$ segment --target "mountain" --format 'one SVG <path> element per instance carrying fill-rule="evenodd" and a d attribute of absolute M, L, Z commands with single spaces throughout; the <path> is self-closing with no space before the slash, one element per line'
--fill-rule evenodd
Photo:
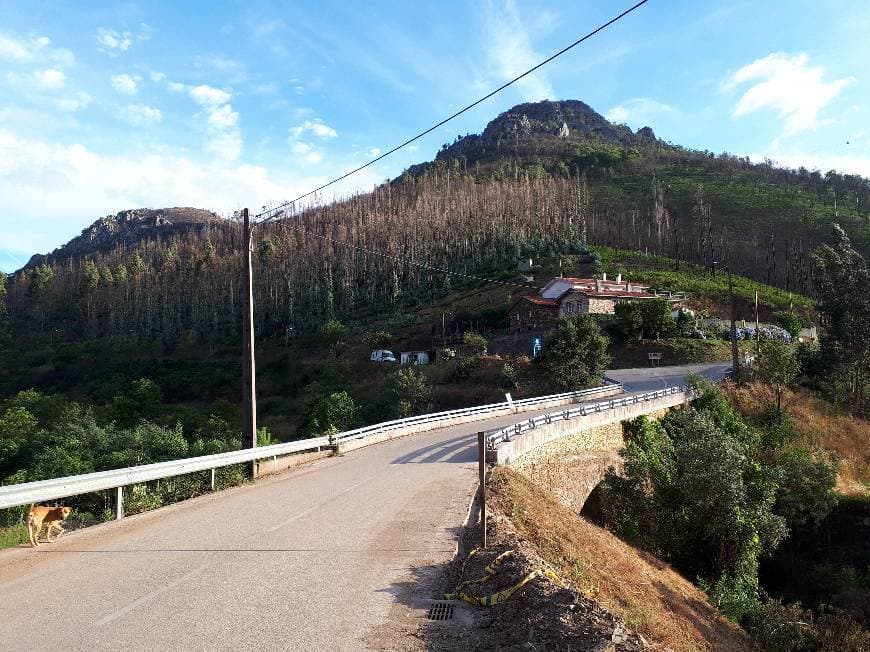
<path fill-rule="evenodd" d="M 519 145 L 534 142 L 538 145 L 566 144 L 587 141 L 609 142 L 624 148 L 658 141 L 651 127 L 643 127 L 635 133 L 628 126 L 612 124 L 582 101 L 576 100 L 561 101 L 547 101 L 520 104 L 501 114 L 489 123 L 481 134 L 472 134 L 457 138 L 452 144 L 445 144 L 435 158 L 435 162 L 447 161 L 463 157 L 468 165 L 497 160 L 503 157 L 518 154 L 523 150 Z M 433 163 L 423 163 L 409 168 L 409 173 L 418 174 L 430 168 Z"/>
<path fill-rule="evenodd" d="M 843 226 L 860 252 L 870 254 L 870 181 L 858 176 L 784 169 L 731 155 L 688 149 L 659 139 L 649 126 L 635 131 L 608 121 L 582 101 L 523 103 L 496 117 L 480 134 L 466 135 L 444 145 L 432 160 L 409 168 L 396 180 L 329 205 L 313 205 L 288 221 L 270 223 L 258 231 L 254 286 L 258 332 L 284 336 L 314 329 L 332 317 L 361 324 L 378 314 L 409 314 L 471 275 L 509 278 L 518 258 L 582 252 L 587 243 L 629 249 L 674 260 L 677 268 L 686 264 L 730 270 L 790 292 L 814 294 L 812 251 L 829 238 L 833 222 Z M 100 219 L 78 237 L 47 256 L 33 258 L 27 268 L 10 279 L 7 298 L 14 331 L 40 338 L 49 322 L 73 338 L 138 334 L 141 338 L 174 341 L 180 336 L 212 334 L 235 336 L 240 320 L 241 245 L 237 225 L 204 210 L 176 209 L 137 209 Z"/>
<path fill-rule="evenodd" d="M 201 231 L 206 225 L 224 221 L 221 217 L 210 211 L 188 207 L 172 207 L 174 208 L 152 209 L 143 208 L 120 211 L 116 214 L 97 219 L 78 236 L 46 255 L 37 254 L 32 256 L 24 267 L 28 268 L 46 263 L 57 262 L 74 256 L 85 256 L 99 252 L 105 252 L 117 247 L 131 249 L 141 242 L 161 237 L 165 238 L 184 233 Z"/>

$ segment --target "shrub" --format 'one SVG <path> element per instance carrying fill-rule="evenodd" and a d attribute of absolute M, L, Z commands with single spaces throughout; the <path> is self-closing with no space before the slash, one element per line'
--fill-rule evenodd
<path fill-rule="evenodd" d="M 556 389 L 567 390 L 582 388 L 601 378 L 610 361 L 607 351 L 609 340 L 602 332 L 597 322 L 589 314 L 560 318 L 556 329 L 546 340 L 539 360 L 549 377 L 550 384 Z"/>
<path fill-rule="evenodd" d="M 463 335 L 463 342 L 466 346 L 470 347 L 478 354 L 486 354 L 488 342 L 482 335 L 472 331 L 466 331 Z"/>
<path fill-rule="evenodd" d="M 512 390 L 517 387 L 518 375 L 516 367 L 509 363 L 505 363 L 502 368 L 500 376 L 500 383 L 503 389 Z"/>
<path fill-rule="evenodd" d="M 783 311 L 775 313 L 774 318 L 775 323 L 787 331 L 790 335 L 793 338 L 797 337 L 805 324 L 805 320 L 800 316 L 793 312 L 789 311 Z"/>
<path fill-rule="evenodd" d="M 375 331 L 369 331 L 364 335 L 364 339 L 368 346 L 374 349 L 386 348 L 391 342 L 393 338 L 392 334 L 390 332 L 383 330 L 379 330 Z"/>
<path fill-rule="evenodd" d="M 431 389 L 424 375 L 412 367 L 403 367 L 390 374 L 387 378 L 385 384 L 385 390 L 388 400 L 394 407 L 396 413 L 400 418 L 420 413 L 429 407 Z"/>

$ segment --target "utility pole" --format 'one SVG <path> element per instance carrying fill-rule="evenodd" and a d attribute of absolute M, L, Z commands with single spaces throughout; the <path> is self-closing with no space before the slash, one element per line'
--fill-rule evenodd
<path fill-rule="evenodd" d="M 730 299 L 730 334 L 732 354 L 732 375 L 735 383 L 739 384 L 739 355 L 737 342 L 736 323 L 736 299 L 733 289 L 732 271 L 729 264 L 727 268 L 728 274 L 728 284 Z M 720 261 L 712 260 L 714 276 L 716 272 L 715 267 Z"/>
<path fill-rule="evenodd" d="M 242 290 L 243 324 L 243 418 L 242 431 L 244 448 L 255 448 L 257 444 L 257 412 L 256 403 L 254 325 L 253 300 L 252 247 L 252 235 L 248 209 L 246 207 L 243 211 L 243 229 L 242 238 L 243 260 L 243 286 Z M 257 462 L 253 460 L 250 470 L 251 476 L 256 477 Z"/>
<path fill-rule="evenodd" d="M 728 279 L 731 311 L 731 324 L 730 328 L 732 355 L 732 374 L 735 382 L 739 385 L 740 381 L 739 376 L 739 363 L 737 339 L 736 326 L 736 300 L 733 289 L 732 274 L 730 266 L 728 268 Z"/>
<path fill-rule="evenodd" d="M 758 296 L 758 292 L 756 289 L 755 294 L 755 320 L 756 342 L 756 352 L 757 356 L 760 356 L 760 326 L 759 315 Z"/>

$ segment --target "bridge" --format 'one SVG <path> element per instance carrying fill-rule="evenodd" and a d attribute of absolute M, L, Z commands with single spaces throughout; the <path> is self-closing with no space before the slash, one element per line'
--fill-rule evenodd
<path fill-rule="evenodd" d="M 301 467 L 164 508 L 63 535 L 56 543 L 35 549 L 24 547 L 0 551 L 0 630 L 7 649 L 245 649 L 356 650 L 381 646 L 380 637 L 392 621 L 414 617 L 414 605 L 433 597 L 434 570 L 450 562 L 457 549 L 457 534 L 466 520 L 477 485 L 476 432 L 497 430 L 546 415 L 663 390 L 682 385 L 689 370 L 717 380 L 725 375 L 727 364 L 609 372 L 624 387 L 625 394 L 564 406 L 524 407 L 460 419 L 446 419 L 438 428 L 395 438 L 335 456 L 322 456 Z"/>

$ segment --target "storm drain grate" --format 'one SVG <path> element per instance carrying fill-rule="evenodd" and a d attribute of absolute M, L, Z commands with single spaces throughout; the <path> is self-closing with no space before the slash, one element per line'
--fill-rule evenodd
<path fill-rule="evenodd" d="M 454 616 L 454 606 L 452 602 L 448 601 L 436 601 L 431 604 L 428 613 L 428 620 L 435 621 L 441 621 L 452 620 Z"/>

